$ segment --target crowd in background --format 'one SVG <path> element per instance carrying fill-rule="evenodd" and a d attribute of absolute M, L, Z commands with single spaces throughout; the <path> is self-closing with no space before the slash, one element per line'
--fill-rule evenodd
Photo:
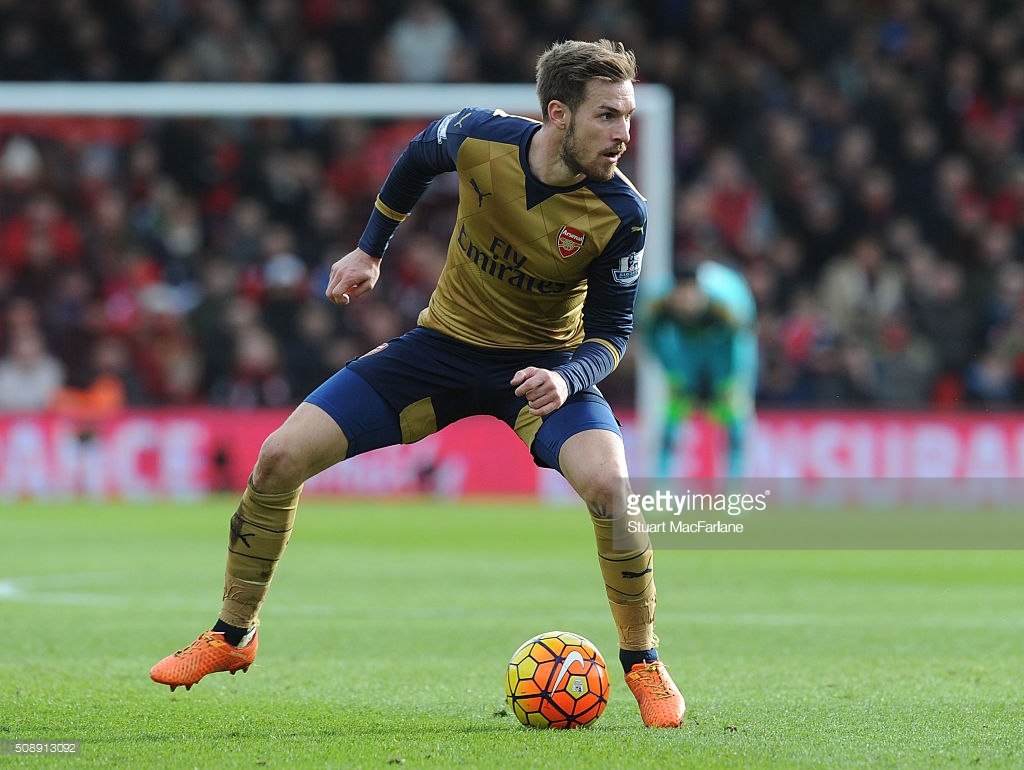
<path fill-rule="evenodd" d="M 760 404 L 813 406 L 998 407 L 1024 401 L 1024 5 L 1008 0 L 648 0 L 407 0 L 119 0 L 0 0 L 0 80 L 227 82 L 532 82 L 535 58 L 553 39 L 620 39 L 637 52 L 642 81 L 663 83 L 675 93 L 674 261 L 681 265 L 712 257 L 740 267 L 753 287 L 760 314 Z M 126 404 L 291 405 L 351 358 L 413 325 L 442 267 L 453 216 L 453 186 L 441 177 L 393 241 L 376 291 L 343 310 L 322 299 L 329 265 L 355 245 L 384 176 L 413 133 L 438 114 L 416 121 L 257 119 L 252 120 L 4 117 L 0 126 L 0 409 L 101 409 Z M 613 404 L 633 406 L 633 356 L 603 387 Z"/>

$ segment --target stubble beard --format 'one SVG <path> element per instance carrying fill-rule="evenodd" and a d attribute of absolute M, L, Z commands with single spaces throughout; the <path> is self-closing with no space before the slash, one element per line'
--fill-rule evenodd
<path fill-rule="evenodd" d="M 560 151 L 560 158 L 570 171 L 576 174 L 581 174 L 593 181 L 608 181 L 613 178 L 616 166 L 612 165 L 606 167 L 602 164 L 595 163 L 588 167 L 580 157 L 575 127 L 574 118 L 569 124 Z"/>

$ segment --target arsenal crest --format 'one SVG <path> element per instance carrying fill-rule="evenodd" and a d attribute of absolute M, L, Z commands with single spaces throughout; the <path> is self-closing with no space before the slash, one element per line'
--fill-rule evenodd
<path fill-rule="evenodd" d="M 559 253 L 562 258 L 569 258 L 573 256 L 581 249 L 586 237 L 584 233 L 579 230 L 569 226 L 564 226 L 559 233 L 557 240 L 557 244 Z"/>

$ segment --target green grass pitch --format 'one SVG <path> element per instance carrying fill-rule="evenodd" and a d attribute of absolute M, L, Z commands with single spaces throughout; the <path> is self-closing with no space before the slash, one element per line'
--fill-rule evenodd
<path fill-rule="evenodd" d="M 522 501 L 306 500 L 263 613 L 260 656 L 247 674 L 217 674 L 175 693 L 148 680 L 149 666 L 211 625 L 219 606 L 228 521 L 234 497 L 183 503 L 0 503 L 0 741 L 81 740 L 78 758 L 0 756 L 0 767 L 271 768 L 454 768 L 1018 768 L 1024 766 L 1024 583 L 1018 551 L 661 551 L 657 561 L 661 653 L 688 701 L 687 724 L 680 730 L 646 730 L 622 680 L 587 514 L 581 507 L 542 507 Z M 524 729 L 505 708 L 503 682 L 506 663 L 521 641 L 547 630 L 570 630 L 587 636 L 606 654 L 612 676 L 611 700 L 603 716 L 587 729 L 559 732 Z"/>

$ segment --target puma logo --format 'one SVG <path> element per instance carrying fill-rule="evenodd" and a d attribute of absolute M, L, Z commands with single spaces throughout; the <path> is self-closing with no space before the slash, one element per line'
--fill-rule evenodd
<path fill-rule="evenodd" d="M 652 567 L 648 567 L 648 568 L 640 572 L 622 571 L 622 577 L 625 579 L 632 579 L 639 578 L 648 573 L 652 573 L 653 569 Z"/>
<path fill-rule="evenodd" d="M 482 207 L 483 199 L 494 194 L 490 192 L 485 193 L 481 191 L 475 178 L 470 178 L 470 184 L 476 193 L 478 197 L 478 207 Z"/>
<path fill-rule="evenodd" d="M 233 516 L 230 522 L 230 545 L 234 546 L 236 542 L 240 540 L 249 549 L 253 548 L 247 539 L 257 534 L 255 532 L 247 533 L 243 533 L 242 530 L 245 521 L 237 511 Z"/>

